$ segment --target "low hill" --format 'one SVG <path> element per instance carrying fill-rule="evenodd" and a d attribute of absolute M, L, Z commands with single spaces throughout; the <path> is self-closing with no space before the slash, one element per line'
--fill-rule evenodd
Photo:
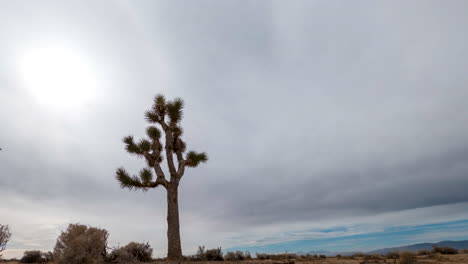
<path fill-rule="evenodd" d="M 390 248 L 386 248 L 375 250 L 366 253 L 371 254 L 385 254 L 389 252 L 400 251 L 416 251 L 425 249 L 427 250 L 431 250 L 433 246 L 444 247 L 449 247 L 457 249 L 468 249 L 468 240 L 463 240 L 465 241 L 443 241 L 436 243 L 423 243 L 403 246 Z"/>

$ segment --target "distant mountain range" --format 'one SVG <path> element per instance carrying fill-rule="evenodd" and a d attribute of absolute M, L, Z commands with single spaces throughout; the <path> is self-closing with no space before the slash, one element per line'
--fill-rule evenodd
<path fill-rule="evenodd" d="M 385 254 L 390 252 L 401 251 L 411 251 L 415 252 L 416 251 L 425 249 L 427 250 L 431 250 L 433 246 L 444 247 L 449 247 L 459 249 L 468 249 L 468 239 L 463 241 L 443 241 L 436 243 L 422 243 L 390 248 L 385 248 L 369 251 L 363 253 L 370 254 Z M 301 251 L 296 253 L 299 255 L 303 255 L 310 254 L 312 255 L 316 254 L 318 255 L 335 256 L 338 254 L 345 256 L 354 254 L 359 252 L 334 252 L 319 250 L 321 251 L 311 251 L 307 252 Z"/>
<path fill-rule="evenodd" d="M 368 252 L 370 254 L 385 254 L 389 252 L 400 251 L 416 251 L 425 249 L 427 250 L 431 250 L 433 246 L 444 247 L 449 247 L 459 249 L 468 249 L 468 240 L 463 240 L 465 241 L 443 241 L 436 243 L 423 243 L 404 246 L 391 248 L 386 248 L 375 250 Z"/>

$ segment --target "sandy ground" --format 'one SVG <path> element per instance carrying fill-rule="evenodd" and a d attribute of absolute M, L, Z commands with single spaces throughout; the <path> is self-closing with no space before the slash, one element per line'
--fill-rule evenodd
<path fill-rule="evenodd" d="M 418 264 L 468 264 L 468 254 L 458 254 L 456 255 L 440 255 L 436 257 L 418 256 Z M 359 264 L 365 260 L 362 258 L 351 259 L 341 258 L 328 258 L 326 259 L 320 259 L 308 261 L 296 261 L 296 263 L 303 264 Z M 287 261 L 276 261 L 266 260 L 260 261 L 254 260 L 252 261 L 242 261 L 236 262 L 230 261 L 208 262 L 178 262 L 181 264 L 283 264 L 287 264 Z M 7 262 L 0 262 L 0 263 L 17 264 L 18 262 L 9 261 Z M 154 262 L 151 264 L 167 264 L 167 262 Z M 386 260 L 386 263 L 393 264 L 393 260 Z M 394 264 L 399 264 L 398 262 Z"/>

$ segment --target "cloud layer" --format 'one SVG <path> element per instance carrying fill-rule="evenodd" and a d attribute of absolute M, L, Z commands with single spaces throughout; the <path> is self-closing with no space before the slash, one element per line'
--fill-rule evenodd
<path fill-rule="evenodd" d="M 303 231 L 313 228 L 332 228 L 335 219 L 343 219 L 336 226 L 352 227 L 382 215 L 409 226 L 403 212 L 420 212 L 418 208 L 444 208 L 453 221 L 467 218 L 457 210 L 467 210 L 468 160 L 467 71 L 468 39 L 464 31 L 468 25 L 466 1 L 386 1 L 382 2 L 304 1 L 282 2 L 198 1 L 194 3 L 167 1 L 119 1 L 103 4 L 92 1 L 24 3 L 16 2 L 2 3 L 0 31 L 3 40 L 0 46 L 0 148 L 0 191 L 3 195 L 0 222 L 10 224 L 14 231 L 12 248 L 51 248 L 58 233 L 70 222 L 80 222 L 110 229 L 113 243 L 125 243 L 132 240 L 150 241 L 159 256 L 165 252 L 165 196 L 162 189 L 142 194 L 120 190 L 112 174 L 120 165 L 136 172 L 144 163 L 124 153 L 121 138 L 128 134 L 142 137 L 145 125 L 143 115 L 156 93 L 183 97 L 187 104 L 183 123 L 189 148 L 207 152 L 211 159 L 206 165 L 188 172 L 181 185 L 182 240 L 185 252 L 193 252 L 197 245 L 239 247 L 259 243 L 315 238 L 318 234 Z M 93 99 L 78 109 L 59 108 L 43 104 L 25 84 L 18 66 L 19 58 L 33 49 L 50 46 L 66 48 L 85 55 L 101 85 Z M 427 213 L 415 221 L 441 221 L 436 213 Z M 382 224 L 365 224 L 367 232 Z"/>

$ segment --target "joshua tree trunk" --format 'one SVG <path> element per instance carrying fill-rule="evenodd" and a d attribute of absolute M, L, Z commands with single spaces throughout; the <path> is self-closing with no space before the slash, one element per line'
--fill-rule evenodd
<path fill-rule="evenodd" d="M 167 209 L 168 209 L 167 214 L 167 219 L 168 229 L 167 233 L 168 239 L 168 260 L 175 260 L 179 259 L 182 255 L 180 234 L 179 221 L 178 198 L 178 186 L 172 183 L 170 183 L 167 189 L 167 204 L 168 202 Z"/>

